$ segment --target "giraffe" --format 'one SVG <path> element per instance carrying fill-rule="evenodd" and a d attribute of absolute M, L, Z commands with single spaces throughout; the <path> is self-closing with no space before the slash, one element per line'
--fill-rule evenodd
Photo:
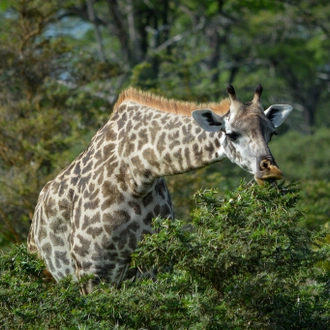
<path fill-rule="evenodd" d="M 131 253 L 135 250 L 143 235 L 152 233 L 151 223 L 153 218 L 158 217 L 174 219 L 172 204 L 164 177 L 189 171 L 227 158 L 255 176 L 256 182 L 261 184 L 266 180 L 277 180 L 282 178 L 282 173 L 271 154 L 268 143 L 275 130 L 286 118 L 293 108 L 288 104 L 274 104 L 264 111 L 260 101 L 262 90 L 261 84 L 256 87 L 252 101 L 244 104 L 238 100 L 233 86 L 228 84 L 227 91 L 229 98 L 223 100 L 219 103 L 197 104 L 166 99 L 149 93 L 130 88 L 121 93 L 109 120 L 93 137 L 89 146 L 75 160 L 44 186 L 38 199 L 28 238 L 28 251 L 36 254 L 45 261 L 48 270 L 57 282 L 68 274 L 79 280 L 85 274 L 94 274 L 94 279 L 81 287 L 82 295 L 92 291 L 96 284 L 102 281 L 117 285 L 133 274 L 129 266 Z"/>

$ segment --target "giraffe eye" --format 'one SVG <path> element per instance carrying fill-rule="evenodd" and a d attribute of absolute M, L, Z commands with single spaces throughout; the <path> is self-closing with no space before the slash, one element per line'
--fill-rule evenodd
<path fill-rule="evenodd" d="M 239 134 L 235 132 L 230 132 L 232 133 L 226 133 L 226 134 L 229 138 L 232 142 L 233 141 L 237 140 L 237 139 L 239 136 Z"/>

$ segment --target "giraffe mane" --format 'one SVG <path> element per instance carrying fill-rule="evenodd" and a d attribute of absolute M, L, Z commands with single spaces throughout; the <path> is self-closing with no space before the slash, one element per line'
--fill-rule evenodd
<path fill-rule="evenodd" d="M 226 98 L 218 103 L 213 102 L 209 103 L 197 103 L 185 101 L 170 99 L 157 95 L 130 87 L 129 88 L 121 92 L 116 103 L 114 107 L 115 112 L 121 104 L 128 101 L 131 101 L 148 106 L 161 111 L 189 116 L 190 116 L 193 110 L 208 108 L 219 114 L 226 114 L 229 110 L 230 104 L 230 100 Z"/>

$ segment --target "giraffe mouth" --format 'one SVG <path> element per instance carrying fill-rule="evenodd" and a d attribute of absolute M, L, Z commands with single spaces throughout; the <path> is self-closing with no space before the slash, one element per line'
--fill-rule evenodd
<path fill-rule="evenodd" d="M 276 166 L 275 165 L 271 165 L 265 173 L 262 172 L 258 173 L 260 175 L 256 175 L 255 178 L 255 179 L 259 186 L 260 185 L 264 185 L 265 182 L 272 182 L 274 181 L 283 179 L 283 174 L 281 170 Z"/>
<path fill-rule="evenodd" d="M 278 180 L 280 180 L 284 177 L 272 177 L 268 178 L 264 179 L 266 178 L 261 178 L 255 177 L 255 181 L 256 181 L 259 186 L 260 184 L 260 186 L 265 184 L 265 182 L 269 182 L 272 183 Z"/>

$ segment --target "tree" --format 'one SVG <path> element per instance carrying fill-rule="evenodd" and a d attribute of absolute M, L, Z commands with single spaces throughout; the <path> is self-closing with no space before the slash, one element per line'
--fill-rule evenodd
<path fill-rule="evenodd" d="M 107 105 L 106 101 L 91 95 L 90 89 L 86 91 L 81 88 L 94 79 L 101 79 L 94 66 L 92 77 L 89 72 L 87 63 L 92 59 L 85 52 L 85 57 L 81 56 L 79 65 L 72 57 L 75 53 L 74 48 L 70 47 L 64 38 L 59 36 L 52 37 L 46 31 L 54 21 L 54 17 L 60 8 L 56 1 L 42 2 L 37 1 L 17 1 L 9 11 L 1 26 L 0 67 L 0 82 L 1 86 L 0 109 L 0 232 L 6 241 L 19 242 L 26 237 L 39 192 L 44 183 L 69 162 L 73 147 L 76 152 L 82 149 L 83 140 L 79 146 L 78 136 L 82 137 L 90 127 L 98 127 L 99 121 L 95 119 L 94 113 L 103 114 L 96 107 Z M 109 63 L 107 76 L 116 75 L 119 71 L 114 64 Z M 81 102 L 79 98 L 91 100 Z"/>
<path fill-rule="evenodd" d="M 244 64 L 254 70 L 265 69 L 264 73 L 271 77 L 272 82 L 268 85 L 274 90 L 272 96 L 284 101 L 290 99 L 294 107 L 304 115 L 300 120 L 300 125 L 292 124 L 298 129 L 305 132 L 313 132 L 317 121 L 317 113 L 321 111 L 325 94 L 329 83 L 329 74 L 328 70 L 329 56 L 327 51 L 329 42 L 329 27 L 324 15 L 330 11 L 329 4 L 323 1 L 312 3 L 308 1 L 280 1 L 273 7 L 269 6 L 261 8 L 255 13 L 251 11 L 246 14 L 249 15 L 247 33 L 245 43 L 252 45 L 251 50 L 244 53 L 248 56 Z"/>

